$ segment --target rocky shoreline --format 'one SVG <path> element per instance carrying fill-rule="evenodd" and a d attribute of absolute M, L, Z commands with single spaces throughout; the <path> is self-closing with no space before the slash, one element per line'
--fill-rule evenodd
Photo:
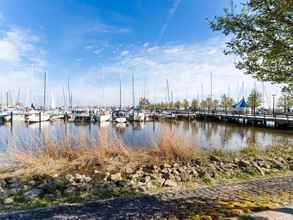
<path fill-rule="evenodd" d="M 249 151 L 234 155 L 226 155 L 220 152 L 213 152 L 188 161 L 163 161 L 159 163 L 140 164 L 129 162 L 119 169 L 109 172 L 101 170 L 92 170 L 86 173 L 73 172 L 62 175 L 38 175 L 27 177 L 21 177 L 13 176 L 0 179 L 0 209 L 2 212 L 11 210 L 50 206 L 59 204 L 81 202 L 91 200 L 121 197 L 131 197 L 169 190 L 177 190 L 189 186 L 201 186 L 225 183 L 236 181 L 261 177 L 280 175 L 288 175 L 293 173 L 293 161 L 292 148 L 289 146 L 278 150 L 278 153 L 268 151 L 264 153 L 256 153 Z"/>
<path fill-rule="evenodd" d="M 117 198 L 80 203 L 59 205 L 48 208 L 34 209 L 33 210 L 21 211 L 0 214 L 0 219 L 21 219 L 23 220 L 44 219 L 130 219 L 134 220 L 139 219 L 180 219 L 211 220 L 215 219 L 219 220 L 224 219 L 226 220 L 236 216 L 245 216 L 250 213 L 271 209 L 284 207 L 293 203 L 293 176 L 284 177 L 267 178 L 259 180 L 246 181 L 242 183 L 230 184 L 223 186 L 216 186 L 193 188 L 177 191 L 158 193 L 150 195 L 149 194 L 128 198 Z"/>

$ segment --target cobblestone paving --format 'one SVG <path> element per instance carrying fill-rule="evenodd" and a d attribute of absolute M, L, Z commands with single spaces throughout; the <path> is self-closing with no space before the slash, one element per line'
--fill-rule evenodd
<path fill-rule="evenodd" d="M 209 187 L 203 188 L 190 189 L 182 191 L 165 193 L 153 195 L 147 195 L 135 198 L 120 198 L 75 205 L 65 205 L 51 208 L 47 208 L 29 211 L 6 214 L 0 215 L 0 219 L 82 219 L 142 219 L 146 218 L 150 219 L 158 219 L 162 217 L 171 215 L 175 216 L 179 219 L 184 219 L 192 212 L 196 213 L 219 207 L 219 201 L 242 200 L 252 195 L 256 195 L 264 193 L 271 195 L 277 195 L 283 192 L 293 192 L 293 176 L 289 177 L 282 177 L 251 181 L 239 184 L 231 184 L 224 186 Z"/>

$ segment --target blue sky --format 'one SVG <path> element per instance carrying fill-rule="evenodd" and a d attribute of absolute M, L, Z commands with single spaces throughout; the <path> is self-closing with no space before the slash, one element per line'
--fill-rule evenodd
<path fill-rule="evenodd" d="M 220 33 L 215 33 L 210 30 L 207 19 L 211 19 L 215 16 L 223 14 L 223 8 L 230 7 L 230 0 L 216 0 L 212 1 L 200 0 L 91 0 L 45 0 L 41 1 L 33 0 L 0 0 L 0 75 L 2 79 L 0 83 L 2 90 L 10 90 L 13 95 L 21 88 L 21 96 L 27 102 L 40 100 L 42 75 L 44 71 L 48 72 L 50 94 L 54 95 L 58 103 L 62 104 L 62 90 L 69 76 L 76 104 L 112 104 L 117 102 L 119 78 L 123 80 L 123 99 L 125 104 L 129 104 L 131 99 L 130 86 L 130 78 L 133 73 L 136 81 L 136 97 L 146 94 L 152 101 L 163 101 L 166 97 L 165 80 L 169 80 L 175 99 L 187 98 L 191 99 L 196 96 L 207 96 L 209 81 L 208 76 L 211 71 L 214 75 L 214 82 L 215 96 L 219 96 L 225 92 L 235 96 L 244 95 L 250 88 L 254 86 L 255 82 L 235 69 L 233 64 L 235 58 L 222 55 L 225 39 Z M 239 90 L 241 83 L 245 82 L 245 89 Z M 203 84 L 204 92 L 200 91 Z M 274 89 L 268 85 L 268 90 Z M 226 83 L 225 89 L 222 82 Z"/>

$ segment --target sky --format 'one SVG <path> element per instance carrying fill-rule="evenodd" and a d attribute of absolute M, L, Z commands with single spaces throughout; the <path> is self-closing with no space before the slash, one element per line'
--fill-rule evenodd
<path fill-rule="evenodd" d="M 251 89 L 255 87 L 263 93 L 267 102 L 271 103 L 271 94 L 279 94 L 279 88 L 266 83 L 260 83 L 236 69 L 234 65 L 236 58 L 232 56 L 225 56 L 223 52 L 227 39 L 220 33 L 212 32 L 207 21 L 223 14 L 223 8 L 230 8 L 230 0 L 216 0 L 212 1 L 200 0 L 70 0 L 0 0 L 0 82 L 1 94 L 0 103 L 5 101 L 5 92 L 9 91 L 9 99 L 13 101 L 18 100 L 27 104 L 32 103 L 41 104 L 44 73 L 47 73 L 48 100 L 53 99 L 59 105 L 63 105 L 67 95 L 66 83 L 69 79 L 74 105 L 117 105 L 119 101 L 119 84 L 120 78 L 122 83 L 122 102 L 124 106 L 132 103 L 131 80 L 133 74 L 135 85 L 135 99 L 137 104 L 139 97 L 145 96 L 152 102 L 167 101 L 166 81 L 168 81 L 174 100 L 200 98 L 206 98 L 210 93 L 211 82 L 210 77 L 212 72 L 212 92 L 214 98 L 218 98 L 225 93 L 237 99 L 248 94 Z M 234 6 L 239 8 L 239 1 L 234 0 Z"/>

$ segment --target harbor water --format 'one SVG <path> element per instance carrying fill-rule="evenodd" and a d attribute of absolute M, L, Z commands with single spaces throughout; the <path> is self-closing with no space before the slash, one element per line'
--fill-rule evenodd
<path fill-rule="evenodd" d="M 78 143 L 82 137 L 84 142 L 89 145 L 93 142 L 98 141 L 100 132 L 103 129 L 108 131 L 110 137 L 118 137 L 128 146 L 134 148 L 147 148 L 151 146 L 155 146 L 163 130 L 166 129 L 170 130 L 176 135 L 188 141 L 193 145 L 203 148 L 217 148 L 227 150 L 238 150 L 249 145 L 254 144 L 263 147 L 275 144 L 293 144 L 293 130 L 283 130 L 268 128 L 248 127 L 244 127 L 240 125 L 219 122 L 195 121 L 153 122 L 135 123 L 131 123 L 121 126 L 110 123 L 97 123 L 85 124 L 65 123 L 62 121 L 57 121 L 53 122 L 46 122 L 31 124 L 27 124 L 22 122 L 0 125 L 0 150 L 3 151 L 9 146 L 26 147 L 37 146 L 41 146 L 43 141 L 50 139 L 56 141 L 62 141 L 65 137 L 70 141 Z"/>

